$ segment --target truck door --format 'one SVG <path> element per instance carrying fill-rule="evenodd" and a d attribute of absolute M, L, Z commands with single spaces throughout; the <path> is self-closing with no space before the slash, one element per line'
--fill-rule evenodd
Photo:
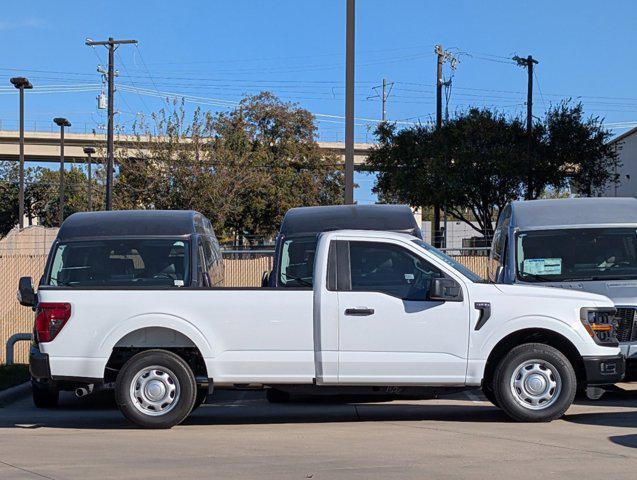
<path fill-rule="evenodd" d="M 345 384 L 464 384 L 466 375 L 469 326 L 469 300 L 465 290 L 462 301 L 437 301 L 427 300 L 431 278 L 449 276 L 418 253 L 395 241 L 361 240 L 343 242 L 346 248 L 339 248 L 339 264 L 348 266 L 338 270 L 338 384 Z"/>

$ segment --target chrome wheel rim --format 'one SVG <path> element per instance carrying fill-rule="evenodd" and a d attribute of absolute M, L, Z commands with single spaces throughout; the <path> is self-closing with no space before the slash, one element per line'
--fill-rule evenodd
<path fill-rule="evenodd" d="M 137 410 L 146 415 L 153 416 L 159 416 L 164 415 L 171 411 L 178 403 L 180 395 L 180 387 L 179 382 L 175 374 L 167 368 L 160 366 L 151 366 L 143 369 L 138 372 L 131 383 L 130 390 L 130 396 L 133 404 Z"/>
<path fill-rule="evenodd" d="M 557 369 L 549 362 L 542 360 L 534 359 L 523 362 L 515 369 L 511 379 L 510 385 L 511 391 L 516 402 L 525 408 L 532 410 L 542 410 L 547 408 L 554 404 L 560 396 L 562 384 L 560 375 Z"/>

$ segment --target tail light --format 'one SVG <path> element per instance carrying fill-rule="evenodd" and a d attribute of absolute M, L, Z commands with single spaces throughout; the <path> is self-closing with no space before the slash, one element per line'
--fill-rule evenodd
<path fill-rule="evenodd" d="M 40 303 L 37 308 L 36 323 L 36 331 L 38 342 L 50 342 L 56 337 L 71 316 L 71 305 L 68 303 Z"/>

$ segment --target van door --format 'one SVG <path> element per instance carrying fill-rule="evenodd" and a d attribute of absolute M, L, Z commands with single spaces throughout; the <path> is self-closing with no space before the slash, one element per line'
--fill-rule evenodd
<path fill-rule="evenodd" d="M 347 269 L 338 268 L 338 384 L 372 383 L 388 385 L 407 384 L 464 384 L 466 374 L 469 327 L 469 300 L 465 289 L 462 301 L 445 302 L 428 300 L 428 291 L 431 279 L 448 275 L 416 252 L 397 242 L 358 240 L 343 242 L 347 247 L 339 250 L 339 265 L 347 265 Z"/>

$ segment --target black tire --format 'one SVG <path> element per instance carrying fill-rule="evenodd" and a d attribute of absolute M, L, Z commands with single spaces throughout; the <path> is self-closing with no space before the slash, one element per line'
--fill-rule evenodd
<path fill-rule="evenodd" d="M 118 374 L 115 387 L 116 402 L 121 412 L 127 419 L 141 427 L 159 429 L 171 428 L 180 423 L 189 415 L 194 406 L 197 394 L 197 386 L 192 371 L 186 362 L 180 357 L 172 352 L 161 350 L 149 350 L 135 355 L 127 361 Z M 140 389 L 139 396 L 134 398 L 136 392 L 131 392 L 131 387 L 135 385 L 142 385 L 141 381 L 151 378 L 151 374 L 157 379 L 152 387 L 158 387 L 154 391 L 158 396 L 167 395 L 159 400 L 165 403 L 159 409 L 142 405 L 142 396 L 148 400 L 147 394 L 151 390 Z M 146 376 L 139 377 L 143 371 L 149 369 Z M 166 408 L 166 413 L 159 413 L 161 408 Z M 157 369 L 150 369 L 155 365 Z"/>
<path fill-rule="evenodd" d="M 558 350 L 548 345 L 536 343 L 527 343 L 514 348 L 501 360 L 495 370 L 493 386 L 496 400 L 501 409 L 514 420 L 524 422 L 547 422 L 560 418 L 572 404 L 577 390 L 577 381 L 574 369 L 567 357 Z M 541 394 L 534 398 L 529 392 L 531 387 L 519 388 L 512 385 L 516 377 L 521 385 L 527 385 L 523 380 L 525 375 L 532 374 L 534 370 L 539 372 L 534 378 L 528 377 L 530 382 L 536 380 L 534 387 L 543 391 L 550 400 L 543 400 L 533 407 L 532 401 L 543 395 Z M 521 368 L 524 364 L 531 365 L 525 368 Z"/>
<path fill-rule="evenodd" d="M 43 382 L 39 382 L 31 378 L 33 404 L 38 408 L 53 408 L 57 407 L 59 400 L 59 389 L 53 384 Z"/>
<path fill-rule="evenodd" d="M 193 411 L 200 407 L 206 401 L 208 394 L 208 387 L 202 388 L 198 387 L 195 402 L 193 407 Z"/>
<path fill-rule="evenodd" d="M 499 405 L 493 389 L 493 381 L 491 380 L 490 382 L 483 384 L 482 389 L 483 394 L 487 399 L 489 401 L 495 406 L 499 409 Z"/>
<path fill-rule="evenodd" d="M 288 403 L 291 401 L 291 397 L 290 393 L 276 389 L 270 388 L 266 390 L 266 398 L 269 403 Z"/>

